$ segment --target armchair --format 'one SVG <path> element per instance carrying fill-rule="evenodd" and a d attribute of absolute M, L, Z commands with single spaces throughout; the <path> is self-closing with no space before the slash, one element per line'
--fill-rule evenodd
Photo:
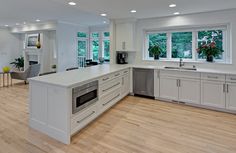
<path fill-rule="evenodd" d="M 29 68 L 24 71 L 20 72 L 12 72 L 11 74 L 11 78 L 13 79 L 24 80 L 26 85 L 27 81 L 27 79 L 30 78 L 38 76 L 40 71 L 40 64 L 33 64 L 35 65 L 30 65 Z"/>

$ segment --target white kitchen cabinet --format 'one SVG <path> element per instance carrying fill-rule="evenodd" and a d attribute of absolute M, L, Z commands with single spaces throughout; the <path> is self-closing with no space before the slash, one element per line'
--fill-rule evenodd
<path fill-rule="evenodd" d="M 134 45 L 135 39 L 134 40 L 135 36 L 135 23 L 132 21 L 128 22 L 120 22 L 116 23 L 116 51 L 135 51 L 135 43 Z"/>
<path fill-rule="evenodd" d="M 225 90 L 225 82 L 219 81 L 202 80 L 201 85 L 201 104 L 203 105 L 210 106 L 218 108 L 225 108 L 225 97 L 226 99 Z"/>
<path fill-rule="evenodd" d="M 226 86 L 226 108 L 230 110 L 236 111 L 236 83 L 227 83 Z"/>
<path fill-rule="evenodd" d="M 200 89 L 201 91 L 200 87 L 201 85 L 200 80 L 188 79 L 180 79 L 179 84 L 179 101 L 183 102 L 196 104 L 200 104 Z"/>
<path fill-rule="evenodd" d="M 178 100 L 178 79 L 173 77 L 160 77 L 160 98 L 162 98 L 170 100 Z"/>

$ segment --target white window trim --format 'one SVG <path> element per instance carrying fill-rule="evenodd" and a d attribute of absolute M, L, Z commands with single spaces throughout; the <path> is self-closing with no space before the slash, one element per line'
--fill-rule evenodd
<path fill-rule="evenodd" d="M 149 41 L 148 35 L 150 34 L 161 33 L 167 33 L 167 58 L 160 58 L 159 62 L 160 61 L 179 61 L 179 58 L 170 58 L 172 57 L 171 52 L 172 54 L 171 48 L 172 44 L 171 37 L 171 33 L 176 32 L 192 32 L 192 59 L 182 59 L 186 62 L 203 63 L 205 63 L 205 59 L 198 59 L 198 55 L 195 51 L 198 46 L 197 43 L 197 33 L 198 31 L 211 30 L 223 30 L 223 48 L 224 52 L 223 55 L 223 59 L 217 60 L 216 58 L 215 63 L 230 64 L 232 63 L 232 59 L 231 42 L 230 31 L 229 24 L 221 24 L 223 25 L 215 26 L 208 26 L 192 28 L 173 28 L 169 30 L 170 29 L 154 30 L 145 30 L 144 33 L 144 45 L 143 56 L 143 60 L 147 60 L 150 61 L 154 59 L 152 58 L 150 58 L 149 55 L 148 51 Z"/>

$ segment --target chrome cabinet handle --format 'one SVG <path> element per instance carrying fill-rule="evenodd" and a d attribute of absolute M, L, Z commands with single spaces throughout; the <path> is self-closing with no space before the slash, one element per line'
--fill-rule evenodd
<path fill-rule="evenodd" d="M 105 81 L 109 79 L 109 77 L 105 78 L 103 78 L 103 81 Z"/>
<path fill-rule="evenodd" d="M 236 81 L 236 78 L 230 78 L 230 80 L 235 81 Z"/>
<path fill-rule="evenodd" d="M 128 71 L 124 71 L 124 74 L 128 73 Z"/>
<path fill-rule="evenodd" d="M 227 84 L 226 89 L 227 87 L 226 91 L 227 89 L 227 93 L 229 93 L 229 84 Z"/>
<path fill-rule="evenodd" d="M 181 87 L 181 80 L 179 78 L 179 87 Z"/>
<path fill-rule="evenodd" d="M 120 95 L 119 93 L 118 95 L 114 97 L 107 102 L 102 105 L 104 106 L 108 104 L 114 100 L 115 99 L 119 97 Z"/>
<path fill-rule="evenodd" d="M 120 83 L 120 82 L 106 89 L 102 90 L 104 92 L 113 88 L 121 84 Z"/>
<path fill-rule="evenodd" d="M 93 112 L 89 114 L 89 115 L 78 121 L 77 122 L 77 123 L 81 123 L 82 122 L 91 116 L 96 112 L 94 110 Z"/>
<path fill-rule="evenodd" d="M 214 79 L 218 79 L 218 77 L 216 76 L 206 76 L 209 78 Z"/>
<path fill-rule="evenodd" d="M 120 75 L 120 73 L 114 75 L 116 76 L 116 77 Z"/>

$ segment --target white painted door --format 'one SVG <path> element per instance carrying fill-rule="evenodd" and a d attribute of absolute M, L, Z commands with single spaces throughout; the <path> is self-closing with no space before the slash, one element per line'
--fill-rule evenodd
<path fill-rule="evenodd" d="M 179 88 L 179 101 L 184 102 L 198 104 L 200 104 L 200 89 L 201 91 L 200 87 L 201 83 L 200 80 L 188 79 L 180 79 Z"/>
<path fill-rule="evenodd" d="M 176 100 L 177 102 L 178 98 L 178 82 L 177 78 L 172 77 L 168 77 L 164 76 L 166 77 L 160 77 L 160 97 L 166 99 L 172 100 Z"/>
<path fill-rule="evenodd" d="M 202 80 L 201 87 L 201 104 L 204 105 L 211 106 L 219 108 L 225 108 L 226 103 L 225 102 L 226 95 L 224 91 L 224 82 L 216 81 L 210 81 Z"/>
<path fill-rule="evenodd" d="M 227 90 L 226 99 L 226 108 L 230 110 L 236 110 L 236 83 L 227 83 L 226 92 Z"/>
<path fill-rule="evenodd" d="M 130 83 L 129 78 L 129 74 L 127 74 L 123 76 L 122 79 L 122 88 L 121 95 L 124 96 L 128 95 L 130 90 Z"/>

